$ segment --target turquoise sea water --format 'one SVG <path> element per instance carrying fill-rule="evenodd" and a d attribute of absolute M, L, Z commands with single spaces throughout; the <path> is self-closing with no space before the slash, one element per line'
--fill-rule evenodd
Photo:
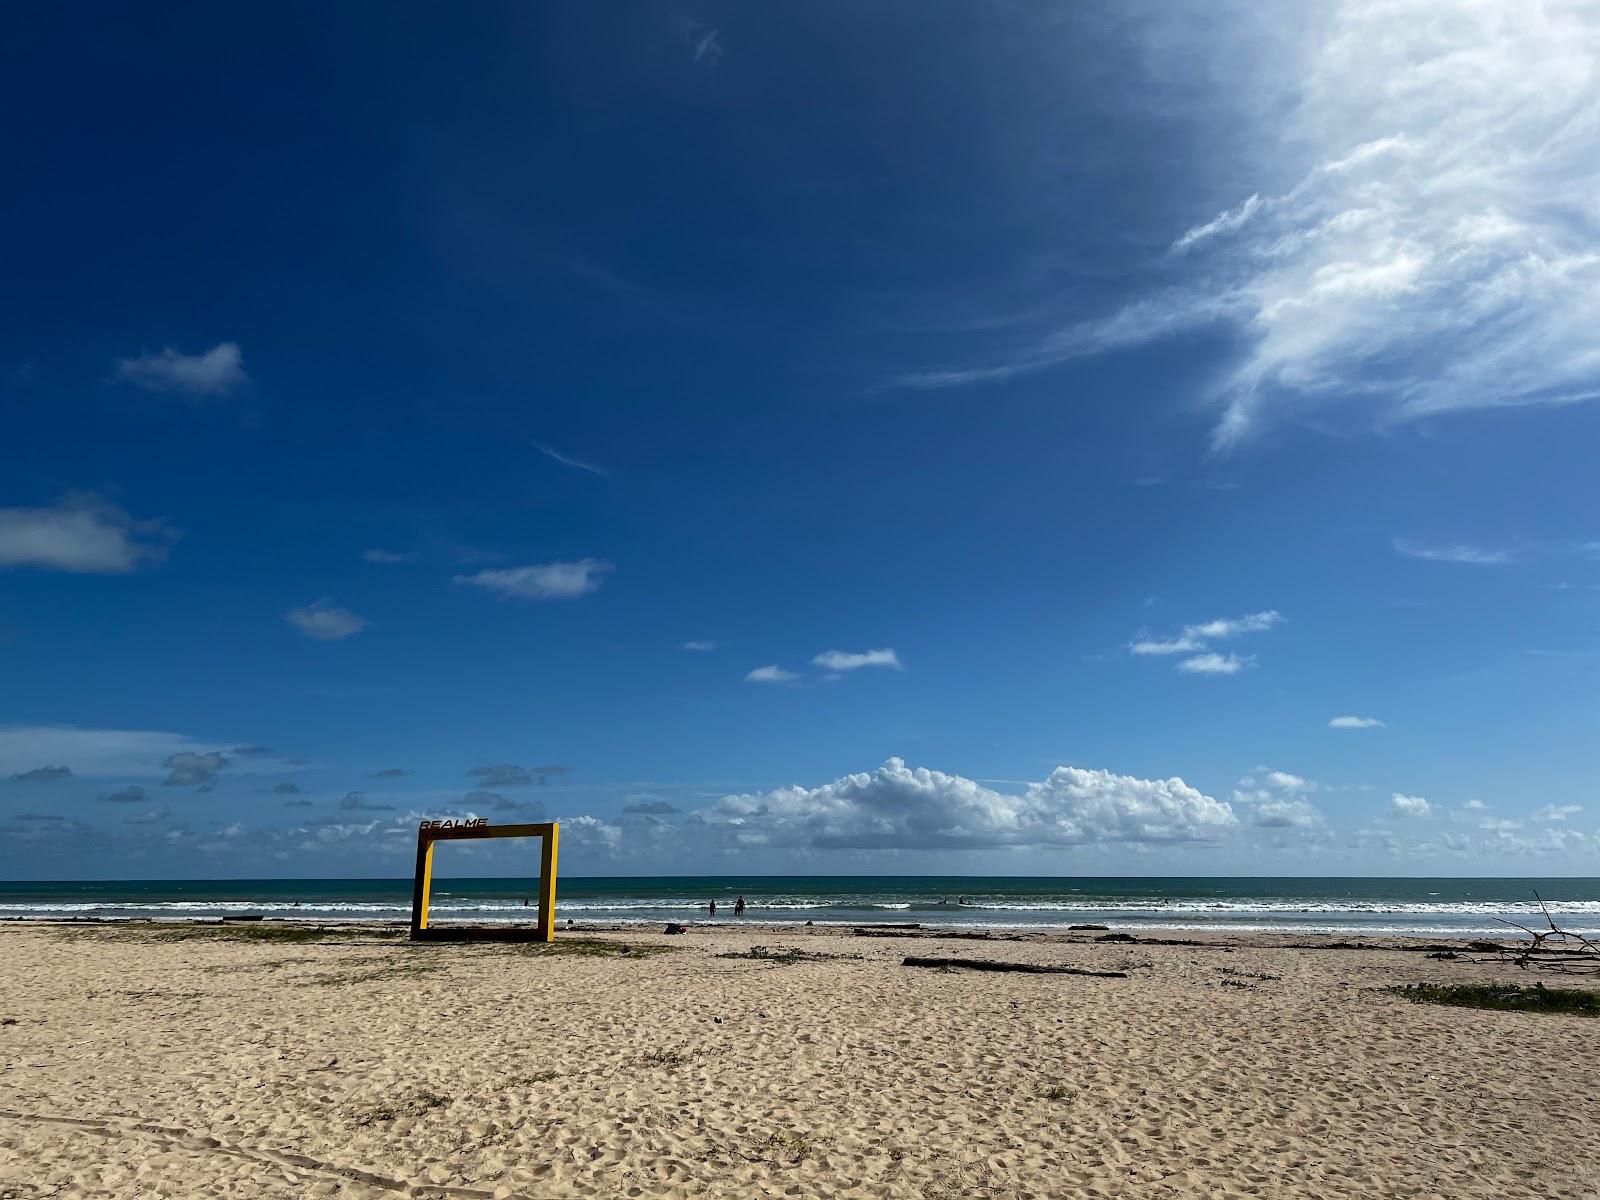
<path fill-rule="evenodd" d="M 1536 889 L 1564 927 L 1600 933 L 1600 879 L 1476 879 L 1083 877 L 736 876 L 592 878 L 562 876 L 559 882 L 557 917 L 587 923 L 709 922 L 708 902 L 718 901 L 718 921 L 733 921 L 732 902 L 741 894 L 747 899 L 746 921 L 820 924 L 906 921 L 977 928 L 1021 927 L 1047 929 L 1090 923 L 1121 929 L 1145 928 L 1462 935 L 1511 932 L 1495 918 L 1539 925 Z M 402 922 L 409 918 L 411 879 L 281 880 L 0 882 L 0 918 L 75 917 L 185 919 L 246 915 Z M 515 922 L 532 919 L 533 879 L 436 879 L 430 913 L 432 921 Z"/>

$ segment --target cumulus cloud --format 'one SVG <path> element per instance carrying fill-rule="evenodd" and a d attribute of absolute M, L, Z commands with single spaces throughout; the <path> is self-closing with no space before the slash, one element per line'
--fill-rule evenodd
<path fill-rule="evenodd" d="M 187 355 L 169 347 L 156 354 L 147 353 L 117 361 L 115 375 L 116 379 L 153 391 L 183 394 L 195 398 L 225 396 L 249 381 L 243 369 L 241 350 L 235 342 L 223 342 L 200 354 Z"/>
<path fill-rule="evenodd" d="M 123 574 L 131 572 L 144 562 L 159 563 L 166 558 L 168 544 L 176 535 L 162 520 L 136 521 L 121 509 L 91 493 L 71 494 L 52 507 L 28 508 L 0 508 L 0 567 L 27 566 L 78 573 Z"/>
<path fill-rule="evenodd" d="M 750 670 L 745 677 L 747 682 L 768 683 L 783 683 L 795 681 L 801 677 L 797 674 L 775 665 L 767 665 Z"/>
<path fill-rule="evenodd" d="M 107 795 L 101 798 L 107 802 L 126 803 L 141 803 L 148 797 L 144 788 L 138 785 L 131 785 L 126 788 Z"/>
<path fill-rule="evenodd" d="M 526 567 L 487 568 L 474 575 L 456 575 L 456 582 L 470 584 L 501 596 L 508 596 L 524 600 L 572 600 L 598 590 L 600 586 L 600 576 L 613 569 L 612 565 L 597 558 L 582 558 L 574 562 L 539 563 Z"/>
<path fill-rule="evenodd" d="M 901 671 L 905 668 L 892 648 L 883 648 L 856 652 L 830 650 L 817 654 L 812 661 L 814 665 L 833 671 L 851 671 L 866 667 L 888 667 Z"/>
<path fill-rule="evenodd" d="M 212 751 L 203 753 L 183 752 L 171 755 L 163 761 L 162 766 L 169 774 L 161 782 L 168 786 L 203 786 L 215 784 L 217 773 L 229 766 L 229 760 L 219 752 Z"/>
<path fill-rule="evenodd" d="M 1209 652 L 1182 660 L 1176 666 L 1178 671 L 1193 674 L 1228 676 L 1237 674 L 1242 670 L 1255 664 L 1254 656 L 1240 656 L 1234 653 L 1222 654 L 1214 652 Z"/>
<path fill-rule="evenodd" d="M 1430 561 L 1474 565 L 1503 565 L 1513 561 L 1508 551 L 1489 550 L 1466 544 L 1447 546 L 1427 546 L 1396 538 L 1392 543 L 1395 551 L 1405 556 Z"/>
<path fill-rule="evenodd" d="M 1329 720 L 1328 727 L 1336 729 L 1354 730 L 1376 728 L 1385 728 L 1384 722 L 1376 718 L 1351 715 L 1335 716 Z"/>
<path fill-rule="evenodd" d="M 317 640 L 338 640 L 357 634 L 367 627 L 368 621 L 326 598 L 322 598 L 306 606 L 289 610 L 284 619 L 305 636 Z"/>
<path fill-rule="evenodd" d="M 69 726 L 17 725 L 0 727 L 0 773 L 22 772 L 35 768 L 41 761 L 70 763 L 74 776 L 115 779 L 152 777 L 162 772 L 161 764 L 171 755 L 185 752 L 206 753 L 228 743 L 208 743 L 178 734 L 155 731 L 88 729 Z"/>
<path fill-rule="evenodd" d="M 51 782 L 70 777 L 72 773 L 70 769 L 63 765 L 44 765 L 30 770 L 13 773 L 11 779 L 18 782 Z"/>
<path fill-rule="evenodd" d="M 525 767 L 517 764 L 497 764 L 469 769 L 466 773 L 477 780 L 479 786 L 486 788 L 529 785 L 536 781 L 541 785 L 546 783 L 546 777 L 564 775 L 568 770 L 567 766 L 552 764 Z"/>
<path fill-rule="evenodd" d="M 1306 795 L 1316 787 L 1309 780 L 1291 773 L 1262 768 L 1259 775 L 1246 776 L 1232 794 L 1233 803 L 1249 814 L 1249 824 L 1255 827 L 1269 829 L 1311 829 L 1322 825 L 1322 816 Z"/>
<path fill-rule="evenodd" d="M 1470 811 L 1484 811 L 1487 807 L 1483 801 L 1476 799 L 1470 799 L 1464 803 L 1463 808 Z"/>
<path fill-rule="evenodd" d="M 1431 815 L 1433 810 L 1428 800 L 1423 797 L 1394 793 L 1391 799 L 1391 809 L 1397 815 L 1403 817 L 1427 817 Z"/>
<path fill-rule="evenodd" d="M 1534 815 L 1534 820 L 1559 822 L 1584 811 L 1580 804 L 1566 804 L 1564 805 L 1548 805 L 1537 811 Z"/>
<path fill-rule="evenodd" d="M 1109 316 L 1063 320 L 983 364 L 930 372 L 910 382 L 932 385 L 996 378 L 1209 325 L 1234 336 L 1240 348 L 1214 387 L 1216 445 L 1232 446 L 1270 423 L 1320 409 L 1384 423 L 1491 406 L 1571 403 L 1600 397 L 1600 354 L 1592 333 L 1600 324 L 1600 144 L 1595 117 L 1595 62 L 1600 56 L 1600 11 L 1588 5 L 1539 0 L 1523 3 L 1341 0 L 1327 5 L 1216 4 L 1193 12 L 1176 5 L 1126 27 L 1150 66 L 1145 103 L 1232 124 L 1222 157 L 1208 153 L 1202 167 L 1238 197 L 1174 233 L 1172 267 L 1179 279 Z M 1193 103 L 1197 80 L 1209 105 Z"/>
<path fill-rule="evenodd" d="M 712 652 L 718 648 L 718 643 L 713 640 L 693 640 L 682 643 L 682 649 L 695 652 Z"/>
<path fill-rule="evenodd" d="M 338 806 L 342 812 L 360 811 L 365 812 L 393 811 L 393 805 L 373 803 L 367 800 L 364 793 L 357 791 L 345 793 Z"/>
<path fill-rule="evenodd" d="M 660 816 L 675 814 L 680 811 L 677 807 L 666 801 L 638 801 L 625 804 L 621 811 L 625 814 Z"/>
<path fill-rule="evenodd" d="M 696 810 L 695 818 L 741 844 L 874 849 L 974 849 L 1016 846 L 1078 845 L 1096 841 L 1185 842 L 1210 840 L 1234 828 L 1238 822 L 1229 806 L 1197 791 L 1181 779 L 1151 780 L 1062 766 L 1020 794 L 1003 794 L 964 777 L 909 766 L 893 757 L 874 772 L 849 775 L 817 788 L 790 787 L 759 794 L 727 796 L 712 806 Z"/>

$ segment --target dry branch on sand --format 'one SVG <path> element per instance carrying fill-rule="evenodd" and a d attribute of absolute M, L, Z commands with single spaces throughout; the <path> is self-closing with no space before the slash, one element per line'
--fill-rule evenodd
<path fill-rule="evenodd" d="M 1600 972 L 1600 944 L 1574 931 L 1563 929 L 1556 925 L 1542 897 L 1535 891 L 1535 896 L 1549 929 L 1540 931 L 1503 918 L 1496 918 L 1502 923 L 1521 930 L 1531 936 L 1531 942 L 1509 947 L 1497 947 L 1500 961 L 1514 964 L 1523 969 L 1539 969 L 1570 974 Z"/>

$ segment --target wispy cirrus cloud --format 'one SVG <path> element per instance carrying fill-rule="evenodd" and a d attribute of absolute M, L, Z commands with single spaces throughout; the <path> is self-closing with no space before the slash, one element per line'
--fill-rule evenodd
<path fill-rule="evenodd" d="M 602 478 L 610 479 L 610 473 L 606 468 L 567 455 L 550 446 L 535 440 L 530 443 L 544 455 L 557 462 L 572 469 L 590 473 Z"/>
<path fill-rule="evenodd" d="M 599 590 L 603 575 L 615 569 L 611 563 L 591 558 L 581 560 L 530 565 L 520 567 L 483 570 L 471 575 L 455 575 L 455 583 L 478 587 L 504 597 L 546 600 L 574 599 Z"/>
<path fill-rule="evenodd" d="M 799 679 L 801 675 L 773 664 L 755 668 L 748 672 L 745 677 L 746 682 L 765 683 L 784 683 L 793 682 Z"/>
<path fill-rule="evenodd" d="M 119 359 L 115 365 L 115 379 L 152 391 L 178 393 L 197 398 L 226 396 L 250 381 L 242 366 L 242 355 L 237 342 L 223 342 L 199 354 L 185 354 L 169 347 L 157 353 L 144 353 L 134 357 Z"/>
<path fill-rule="evenodd" d="M 54 506 L 34 508 L 0 508 L 0 568 L 22 566 L 81 573 L 129 574 L 144 563 L 159 563 L 165 560 L 169 543 L 178 535 L 161 520 L 136 521 L 123 510 L 92 493 L 70 494 Z"/>
<path fill-rule="evenodd" d="M 1392 541 L 1393 549 L 1402 556 L 1428 561 L 1484 566 L 1491 565 L 1505 565 L 1512 561 L 1512 553 L 1502 550 L 1490 550 L 1467 544 L 1436 546 L 1423 545 L 1404 539 L 1397 538 Z"/>
<path fill-rule="evenodd" d="M 1220 618 L 1184 626 L 1178 635 L 1164 638 L 1143 634 L 1128 646 L 1130 652 L 1141 657 L 1187 655 L 1176 664 L 1178 672 L 1207 676 L 1231 676 L 1255 665 L 1255 656 L 1242 656 L 1233 652 L 1224 653 L 1211 649 L 1211 643 L 1269 631 L 1283 622 L 1284 618 L 1275 610 L 1263 610 L 1234 618 Z"/>
<path fill-rule="evenodd" d="M 1352 715 L 1342 715 L 1329 719 L 1328 728 L 1346 730 L 1356 730 L 1378 728 L 1385 728 L 1385 723 L 1377 718 Z"/>
<path fill-rule="evenodd" d="M 683 643 L 681 648 L 687 651 L 708 653 L 717 650 L 719 644 L 713 640 L 692 640 Z"/>
<path fill-rule="evenodd" d="M 1600 59 L 1600 9 L 1548 0 L 1510 6 L 1476 0 L 1408 0 L 1382 5 L 1343 0 L 1323 6 L 1212 5 L 1201 14 L 1171 7 L 1125 26 L 1147 64 L 1152 104 L 1190 115 L 1197 86 L 1219 120 L 1257 122 L 1255 138 L 1217 139 L 1239 150 L 1204 161 L 1195 184 L 1240 179 L 1242 198 L 1173 232 L 1168 263 L 1149 272 L 1175 279 L 1109 316 L 1064 321 L 979 362 L 932 370 L 901 381 L 916 386 L 948 386 L 996 379 L 1205 327 L 1229 334 L 1240 349 L 1212 387 L 1215 447 L 1233 447 L 1273 422 L 1309 414 L 1347 412 L 1378 425 L 1482 407 L 1573 403 L 1600 398 L 1600 352 L 1591 333 L 1600 323 L 1600 208 L 1600 123 L 1596 123 L 1595 62 Z"/>

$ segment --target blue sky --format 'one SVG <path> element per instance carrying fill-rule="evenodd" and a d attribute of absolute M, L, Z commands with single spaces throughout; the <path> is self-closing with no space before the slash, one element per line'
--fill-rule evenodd
<path fill-rule="evenodd" d="M 1596 614 L 1600 612 L 1599 147 L 1595 127 L 1600 18 L 1563 6 L 1327 4 L 1306 7 L 1093 5 L 1053 14 L 1006 5 L 309 7 L 62 5 L 14 15 L 0 47 L 7 177 L 0 207 L 0 874 L 10 877 L 404 874 L 420 816 L 560 817 L 567 870 L 635 874 L 699 871 L 1593 874 L 1600 837 Z"/>

